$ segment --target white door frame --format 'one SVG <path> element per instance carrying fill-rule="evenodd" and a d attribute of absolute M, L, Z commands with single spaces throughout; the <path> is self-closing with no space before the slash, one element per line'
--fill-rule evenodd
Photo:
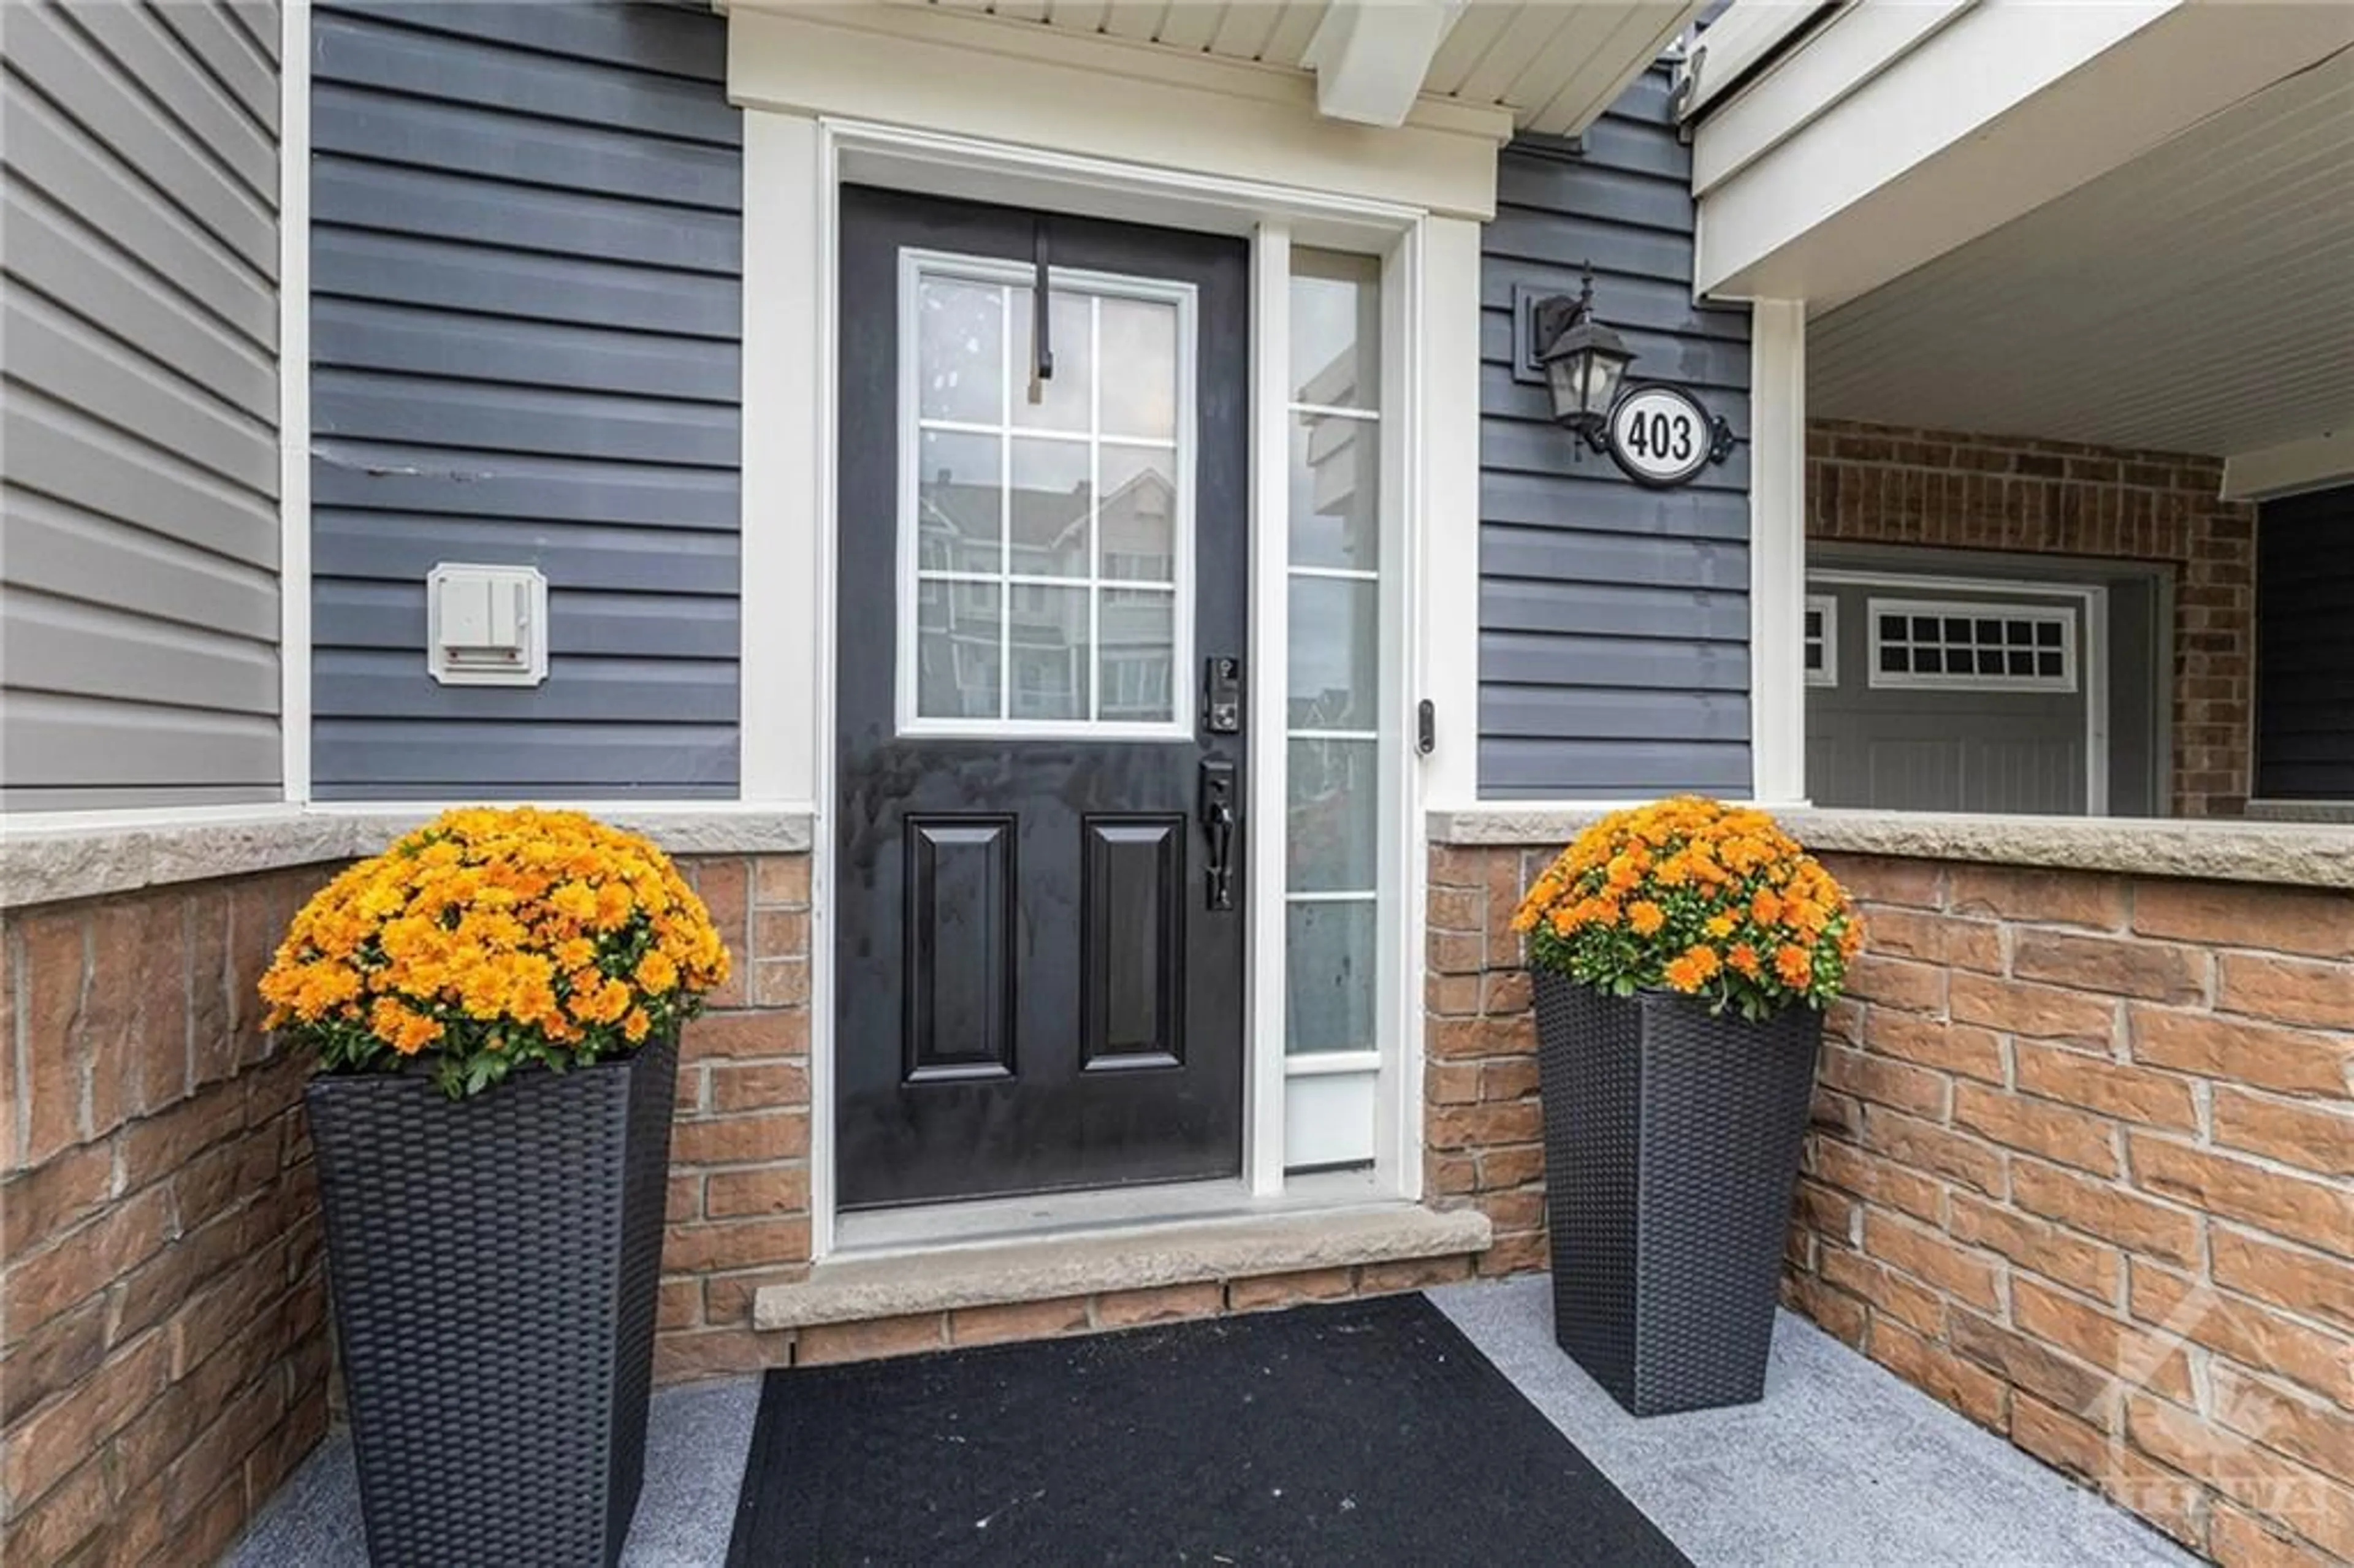
<path fill-rule="evenodd" d="M 1437 227 L 1456 262 L 1477 256 L 1477 224 L 1414 207 L 844 119 L 746 111 L 744 567 L 748 615 L 745 720 L 748 788 L 803 803 L 815 815 L 810 955 L 811 1256 L 835 1250 L 834 1130 L 832 1127 L 835 555 L 836 245 L 840 185 L 851 182 L 1249 236 L 1253 247 L 1253 387 L 1249 757 L 1252 761 L 1244 1188 L 1257 1197 L 1283 1191 L 1283 910 L 1284 603 L 1288 446 L 1288 259 L 1295 242 L 1384 257 L 1385 734 L 1394 737 L 1384 783 L 1395 785 L 1383 841 L 1381 1058 L 1376 1085 L 1375 1190 L 1389 1200 L 1420 1196 L 1423 901 L 1422 779 L 1407 737 L 1427 676 L 1428 618 L 1419 601 L 1428 511 L 1421 447 L 1433 420 L 1423 384 L 1431 355 L 1476 357 L 1476 295 L 1430 343 L 1426 260 Z M 1476 452 L 1476 408 L 1463 408 L 1458 440 Z"/>
<path fill-rule="evenodd" d="M 2085 705 L 2087 814 L 2095 818 L 2108 815 L 2110 796 L 2107 611 L 2108 589 L 2105 584 L 2040 579 L 2011 576 L 1904 573 L 1858 568 L 1822 568 L 1807 570 L 1805 582 L 1932 592 L 2011 592 L 2078 601 L 2085 617 L 2083 644 L 2076 652 Z"/>

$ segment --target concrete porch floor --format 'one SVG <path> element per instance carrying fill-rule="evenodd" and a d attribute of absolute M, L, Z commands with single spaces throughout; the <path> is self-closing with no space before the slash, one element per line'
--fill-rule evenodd
<path fill-rule="evenodd" d="M 1439 1288 L 1428 1294 L 1500 1370 L 1701 1568 L 1854 1568 L 1892 1563 L 1981 1568 L 2194 1568 L 2199 1561 L 2141 1524 L 1790 1314 L 1778 1320 L 1766 1398 L 1755 1406 L 1640 1420 L 1627 1415 L 1551 1341 L 1549 1286 L 1542 1277 Z M 623 1563 L 631 1568 L 704 1568 L 723 1563 L 758 1391 L 747 1378 L 665 1392 L 654 1399 L 644 1489 Z M 225 1568 L 366 1568 L 350 1444 L 338 1436 L 310 1459 L 225 1560 Z"/>

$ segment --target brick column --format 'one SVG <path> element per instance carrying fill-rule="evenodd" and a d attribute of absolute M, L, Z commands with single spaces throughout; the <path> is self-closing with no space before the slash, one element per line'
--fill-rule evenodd
<path fill-rule="evenodd" d="M 1542 1129 L 1529 986 L 1511 919 L 1529 880 L 1548 857 L 1518 849 L 1433 848 L 1429 863 L 1425 1097 L 1426 1195 L 1434 1203 L 1476 1205 L 1495 1226 L 1495 1245 L 1477 1261 L 1479 1273 L 1504 1274 L 1545 1266 Z"/>

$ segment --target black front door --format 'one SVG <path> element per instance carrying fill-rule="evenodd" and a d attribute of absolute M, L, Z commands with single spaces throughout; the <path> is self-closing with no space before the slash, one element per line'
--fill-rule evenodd
<path fill-rule="evenodd" d="M 1242 241 L 851 187 L 842 194 L 840 302 L 836 1128 L 839 1199 L 844 1208 L 1235 1174 L 1240 1163 L 1244 998 L 1243 748 L 1239 674 L 1246 627 L 1247 255 Z"/>

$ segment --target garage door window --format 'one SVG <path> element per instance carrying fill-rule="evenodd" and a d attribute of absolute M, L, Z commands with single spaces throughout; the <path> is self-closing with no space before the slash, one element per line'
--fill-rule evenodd
<path fill-rule="evenodd" d="M 1931 687 L 1943 689 L 2075 691 L 2078 683 L 2074 619 L 2070 611 L 1875 598 L 1869 604 L 1872 635 L 1871 684 L 1876 687 Z"/>

